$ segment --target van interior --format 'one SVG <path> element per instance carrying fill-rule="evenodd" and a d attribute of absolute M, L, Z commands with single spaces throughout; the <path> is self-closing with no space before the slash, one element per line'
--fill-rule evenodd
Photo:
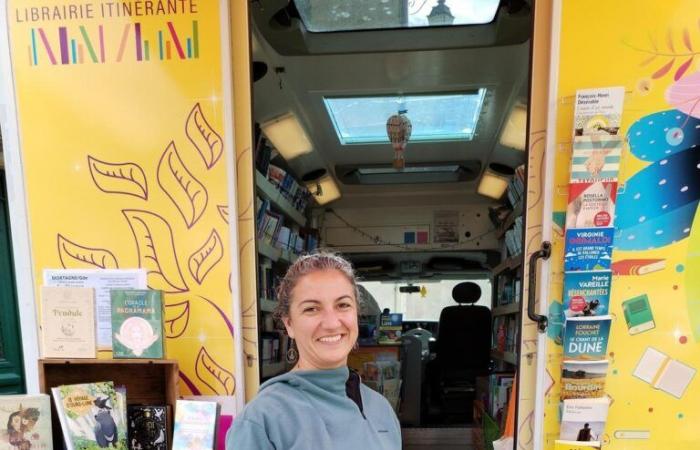
<path fill-rule="evenodd" d="M 255 141 L 260 365 L 261 382 L 293 367 L 284 360 L 289 342 L 272 319 L 275 284 L 298 254 L 322 247 L 350 258 L 361 280 L 360 346 L 350 356 L 349 365 L 360 373 L 364 383 L 383 394 L 395 408 L 404 430 L 404 449 L 477 449 L 485 431 L 503 429 L 509 399 L 517 379 L 522 288 L 523 208 L 525 197 L 526 132 L 533 8 L 528 0 L 257 0 L 250 3 Z"/>

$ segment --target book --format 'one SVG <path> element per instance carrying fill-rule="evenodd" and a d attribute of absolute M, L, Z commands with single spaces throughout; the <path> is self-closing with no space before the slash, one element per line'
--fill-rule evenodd
<path fill-rule="evenodd" d="M 563 312 L 565 317 L 608 315 L 609 309 L 611 278 L 611 271 L 582 271 L 578 272 L 565 272 L 564 279 Z"/>
<path fill-rule="evenodd" d="M 613 226 L 615 205 L 617 190 L 617 182 L 611 181 L 587 181 L 583 182 L 573 182 L 569 184 L 569 197 L 565 225 L 566 229 L 577 228 L 585 228 L 608 227 Z"/>
<path fill-rule="evenodd" d="M 163 320 L 162 294 L 159 290 L 112 289 L 111 293 L 112 311 L 112 342 L 114 358 L 164 358 Z"/>
<path fill-rule="evenodd" d="M 97 353 L 96 344 L 95 293 L 93 288 L 71 287 L 41 286 L 41 342 L 43 358 L 95 358 Z"/>
<path fill-rule="evenodd" d="M 611 322 L 611 316 L 589 316 L 587 317 L 577 317 L 567 318 L 564 328 L 564 337 L 563 341 L 564 349 L 564 360 L 584 360 L 588 361 L 605 359 Z"/>
<path fill-rule="evenodd" d="M 581 442 L 561 440 L 555 440 L 554 450 L 581 450 L 600 449 L 601 447 L 600 445 L 594 442 Z"/>
<path fill-rule="evenodd" d="M 623 260 L 617 261 L 612 264 L 612 271 L 614 275 L 643 275 L 661 270 L 663 270 L 666 266 L 666 259 L 625 259 Z"/>
<path fill-rule="evenodd" d="M 382 314 L 380 317 L 380 324 L 378 330 L 377 344 L 394 344 L 399 343 L 402 333 L 402 318 L 403 314 L 397 313 L 392 313 L 388 314 Z"/>
<path fill-rule="evenodd" d="M 599 88 L 578 90 L 576 93 L 574 117 L 574 136 L 595 135 L 603 136 L 610 135 L 617 135 L 619 131 L 625 91 L 625 87 L 611 87 L 607 88 Z"/>
<path fill-rule="evenodd" d="M 625 321 L 627 325 L 629 334 L 634 335 L 655 328 L 655 324 L 648 298 L 646 294 L 642 294 L 642 295 L 623 301 L 622 305 Z"/>
<path fill-rule="evenodd" d="M 84 450 L 102 448 L 109 446 L 122 450 L 127 450 L 127 444 L 125 399 L 118 395 L 112 382 L 97 382 L 91 383 L 59 386 L 51 389 L 67 450 Z"/>
<path fill-rule="evenodd" d="M 609 364 L 608 360 L 602 360 L 600 361 L 564 361 L 563 365 L 561 381 L 561 400 L 576 398 L 599 398 L 605 395 L 605 386 L 606 376 Z"/>
<path fill-rule="evenodd" d="M 563 405 L 562 418 L 560 430 L 560 440 L 581 442 L 585 442 L 600 446 L 600 442 L 603 435 L 610 402 L 607 397 L 590 399 L 568 399 L 563 401 Z"/>
<path fill-rule="evenodd" d="M 571 271 L 594 270 L 609 270 L 611 266 L 611 259 L 614 228 L 585 228 L 581 229 L 566 229 L 565 241 L 564 270 L 567 272 Z"/>
<path fill-rule="evenodd" d="M 618 136 L 578 136 L 574 138 L 570 170 L 570 182 L 601 180 L 608 180 L 612 181 L 616 180 L 618 176 L 621 154 L 623 146 L 623 138 Z"/>
<path fill-rule="evenodd" d="M 696 369 L 670 357 L 664 353 L 652 347 L 648 347 L 638 362 L 633 374 L 634 376 L 651 385 L 653 388 L 658 389 L 680 399 L 696 373 Z"/>
<path fill-rule="evenodd" d="M 128 441 L 129 450 L 168 450 L 168 429 L 167 410 L 166 406 L 160 405 L 130 405 L 127 407 Z"/>
<path fill-rule="evenodd" d="M 183 400 L 176 400 L 176 406 L 172 450 L 213 450 L 216 445 L 216 425 L 218 421 L 219 410 L 219 406 L 216 402 Z"/>
<path fill-rule="evenodd" d="M 0 423 L 3 427 L 0 431 L 0 450 L 14 450 L 23 449 L 51 450 L 53 445 L 52 440 L 51 409 L 49 396 L 44 394 L 35 395 L 0 395 Z"/>

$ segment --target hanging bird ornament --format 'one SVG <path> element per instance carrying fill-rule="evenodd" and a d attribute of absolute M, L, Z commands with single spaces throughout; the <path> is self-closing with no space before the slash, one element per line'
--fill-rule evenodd
<path fill-rule="evenodd" d="M 406 115 L 407 111 L 404 104 L 401 104 L 397 113 L 389 117 L 386 125 L 387 133 L 394 151 L 393 167 L 401 171 L 405 166 L 404 153 L 412 131 L 412 123 Z"/>

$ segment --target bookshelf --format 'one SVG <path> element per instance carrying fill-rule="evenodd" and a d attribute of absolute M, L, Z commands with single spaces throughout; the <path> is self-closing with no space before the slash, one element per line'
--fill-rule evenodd
<path fill-rule="evenodd" d="M 257 193 L 262 197 L 268 199 L 275 209 L 279 211 L 298 225 L 301 226 L 305 226 L 306 222 L 305 216 L 298 210 L 283 196 L 282 192 L 275 187 L 263 174 L 256 170 L 255 173 L 255 183 Z"/>
<path fill-rule="evenodd" d="M 41 359 L 38 362 L 39 388 L 41 393 L 51 394 L 51 388 L 63 385 L 88 383 L 102 381 L 112 381 L 116 387 L 122 385 L 126 387 L 127 404 L 165 405 L 170 406 L 170 410 L 174 411 L 176 401 L 178 397 L 178 388 L 179 372 L 177 360 L 155 359 L 151 360 L 140 359 Z M 54 448 L 63 448 L 63 435 L 55 406 L 52 400 L 52 429 Z M 175 417 L 169 417 L 171 425 Z"/>

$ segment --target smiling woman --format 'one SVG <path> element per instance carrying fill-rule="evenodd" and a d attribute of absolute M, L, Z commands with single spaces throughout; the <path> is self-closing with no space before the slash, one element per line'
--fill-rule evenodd
<path fill-rule="evenodd" d="M 400 424 L 391 406 L 383 396 L 361 384 L 358 374 L 347 368 L 348 355 L 355 345 L 358 337 L 358 289 L 352 266 L 339 255 L 321 252 L 300 257 L 287 271 L 277 290 L 278 305 L 274 315 L 283 323 L 290 338 L 296 340 L 296 350 L 290 350 L 290 357 L 298 356 L 293 370 L 268 381 L 261 386 L 258 395 L 236 419 L 227 437 L 227 450 L 253 450 L 284 449 L 288 450 L 331 449 L 397 450 L 401 448 Z"/>

